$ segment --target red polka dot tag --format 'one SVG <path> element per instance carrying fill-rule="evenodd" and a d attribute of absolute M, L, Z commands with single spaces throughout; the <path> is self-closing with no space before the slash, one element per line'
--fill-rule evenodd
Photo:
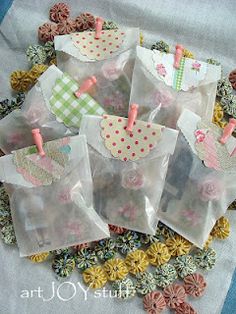
<path fill-rule="evenodd" d="M 125 38 L 125 33 L 121 31 L 116 29 L 117 30 L 106 30 L 101 33 L 101 37 L 99 39 L 95 39 L 94 36 L 95 32 L 85 32 L 72 34 L 71 37 L 74 45 L 79 49 L 81 54 L 86 56 L 92 60 L 103 60 L 115 52 L 119 50 L 123 43 Z"/>
<path fill-rule="evenodd" d="M 158 141 L 160 141 L 162 132 L 162 126 L 156 124 L 152 124 L 142 121 L 136 121 L 133 127 L 132 132 L 127 132 L 126 128 L 128 120 L 125 118 L 113 116 L 106 115 L 101 121 L 100 125 L 101 127 L 101 135 L 104 140 L 105 147 L 110 151 L 112 156 L 117 158 L 123 161 L 134 161 L 144 157 L 148 155 L 151 150 L 157 145 Z"/>

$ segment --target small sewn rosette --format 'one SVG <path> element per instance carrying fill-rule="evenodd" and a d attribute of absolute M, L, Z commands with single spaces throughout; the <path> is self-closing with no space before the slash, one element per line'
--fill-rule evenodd
<path fill-rule="evenodd" d="M 221 139 L 225 132 L 213 124 L 202 120 L 199 116 L 186 109 L 178 120 L 178 126 L 180 130 L 180 135 L 177 142 L 175 154 L 170 164 L 162 197 L 160 215 L 162 221 L 191 242 L 200 247 L 203 247 L 217 219 L 223 216 L 228 207 L 236 197 L 236 186 L 235 182 L 236 176 L 236 140 L 231 135 L 223 145 Z"/>
<path fill-rule="evenodd" d="M 202 117 L 206 117 L 210 121 L 212 116 L 214 105 L 217 82 L 221 75 L 221 70 L 220 66 L 213 65 L 200 61 L 183 57 L 180 60 L 178 68 L 174 67 L 175 59 L 175 54 L 161 52 L 157 50 L 151 50 L 141 47 L 137 47 L 137 57 L 135 63 L 132 85 L 130 103 L 134 103 L 138 101 L 143 105 L 140 108 L 138 117 L 142 120 L 153 120 L 158 123 L 171 127 L 176 127 L 177 120 L 184 109 L 189 109 L 196 113 Z"/>
<path fill-rule="evenodd" d="M 158 221 L 157 212 L 164 183 L 169 157 L 173 153 L 177 138 L 178 132 L 159 125 L 136 120 L 131 131 L 127 131 L 128 119 L 115 116 L 104 115 L 103 117 L 84 116 L 81 123 L 80 134 L 85 134 L 87 138 L 92 173 L 94 185 L 94 190 L 95 208 L 99 214 L 107 223 L 154 235 Z M 96 138 L 93 134 L 97 134 Z"/>
<path fill-rule="evenodd" d="M 105 111 L 109 114 L 125 116 L 128 109 L 131 84 L 135 55 L 135 51 L 136 47 L 139 42 L 139 28 L 122 28 L 101 31 L 99 38 L 96 37 L 96 32 L 92 30 L 68 35 L 55 37 L 55 48 L 57 52 L 57 63 L 60 68 L 71 76 L 77 79 L 81 83 L 89 76 L 95 76 L 97 80 L 93 90 L 93 97 L 98 103 L 103 104 Z"/>
<path fill-rule="evenodd" d="M 107 225 L 102 221 L 93 208 L 92 185 L 92 181 L 89 164 L 88 154 L 85 137 L 81 136 L 68 137 L 43 144 L 43 150 L 45 154 L 43 157 L 39 154 L 35 146 L 30 147 L 15 151 L 11 154 L 0 158 L 0 180 L 4 182 L 5 186 L 10 197 L 10 202 L 14 228 L 21 256 L 26 256 L 42 252 L 53 250 L 103 238 L 109 236 L 109 231 Z M 89 230 L 93 230 L 92 234 Z"/>

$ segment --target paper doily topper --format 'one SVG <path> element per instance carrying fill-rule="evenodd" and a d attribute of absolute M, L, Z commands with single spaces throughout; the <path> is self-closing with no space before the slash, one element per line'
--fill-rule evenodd
<path fill-rule="evenodd" d="M 38 155 L 37 148 L 33 146 L 28 148 L 21 149 L 13 152 L 13 163 L 15 164 L 17 172 L 23 176 L 25 180 L 30 182 L 36 186 L 46 185 L 50 185 L 51 183 L 60 179 L 61 175 L 63 175 L 65 167 L 69 160 L 69 155 L 71 148 L 69 145 L 70 137 L 50 142 L 44 144 L 44 148 L 45 156 L 41 157 Z"/>
<path fill-rule="evenodd" d="M 195 148 L 200 159 L 204 161 L 205 166 L 212 168 L 216 170 L 231 170 L 236 171 L 236 156 L 233 150 L 229 151 L 227 144 L 221 144 L 219 141 L 222 135 L 222 130 L 216 126 L 211 123 L 203 121 L 200 121 L 197 126 L 199 128 L 194 132 L 196 140 L 195 144 Z M 236 146 L 236 140 L 232 136 L 231 139 L 234 143 L 234 149 Z"/>
<path fill-rule="evenodd" d="M 77 33 L 72 34 L 71 37 L 73 43 L 79 50 L 81 54 L 86 56 L 92 60 L 103 60 L 111 56 L 115 52 L 119 50 L 123 42 L 125 37 L 125 32 L 118 29 L 113 30 L 105 30 L 101 32 L 101 36 L 97 39 L 95 37 L 93 31 Z"/>
<path fill-rule="evenodd" d="M 156 146 L 158 142 L 161 138 L 163 126 L 155 124 L 148 123 L 143 121 L 135 120 L 133 127 L 132 132 L 127 132 L 127 127 L 128 119 L 126 118 L 107 115 L 104 115 L 102 120 L 100 124 L 101 128 L 101 135 L 104 140 L 104 143 L 106 147 L 110 152 L 112 156 L 119 159 L 123 161 L 134 161 L 144 157 L 148 155 L 150 151 Z"/>

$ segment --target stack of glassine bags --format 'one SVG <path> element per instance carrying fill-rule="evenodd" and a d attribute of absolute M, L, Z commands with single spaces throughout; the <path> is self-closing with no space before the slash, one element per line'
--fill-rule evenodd
<path fill-rule="evenodd" d="M 109 236 L 108 223 L 154 236 L 159 219 L 198 247 L 203 247 L 216 220 L 223 215 L 229 205 L 236 197 L 236 140 L 231 136 L 236 122 L 233 118 L 223 131 L 211 123 L 217 84 L 221 74 L 221 67 L 182 57 L 183 47 L 177 44 L 175 54 L 151 50 L 138 46 L 140 29 L 124 27 L 103 31 L 101 19 L 97 19 L 96 30 L 57 36 L 54 41 L 57 54 L 57 66 L 53 65 L 39 78 L 37 83 L 27 94 L 22 109 L 14 111 L 0 121 L 0 148 L 6 155 L 0 158 L 0 178 L 9 194 L 11 210 L 20 255 L 25 256 L 98 240 Z"/>

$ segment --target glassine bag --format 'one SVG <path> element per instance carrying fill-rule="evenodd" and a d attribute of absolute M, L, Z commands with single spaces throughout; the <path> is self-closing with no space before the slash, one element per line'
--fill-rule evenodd
<path fill-rule="evenodd" d="M 173 65 L 175 58 L 174 54 L 169 54 L 155 50 L 151 50 L 141 47 L 137 47 L 137 55 L 133 75 L 130 102 L 130 104 L 138 102 L 140 105 L 138 118 L 145 121 L 151 121 L 162 124 L 169 127 L 176 128 L 177 121 L 184 108 L 191 110 L 202 117 L 206 117 L 207 121 L 211 121 L 214 107 L 217 83 L 221 75 L 221 67 L 203 62 L 187 58 L 181 58 L 179 69 L 175 69 Z"/>
<path fill-rule="evenodd" d="M 180 130 L 180 134 L 177 143 L 175 153 L 170 161 L 160 207 L 159 216 L 160 220 L 197 246 L 201 248 L 203 247 L 215 223 L 226 211 L 229 205 L 235 200 L 236 196 L 236 139 L 231 136 L 225 144 L 221 144 L 219 140 L 224 132 L 214 124 L 204 121 L 197 115 L 186 109 L 180 117 L 177 124 Z"/>
<path fill-rule="evenodd" d="M 67 74 L 59 70 L 56 66 L 51 65 L 38 80 L 38 82 L 29 92 L 26 96 L 25 101 L 21 110 L 15 111 L 0 121 L 0 147 L 5 153 L 9 153 L 13 150 L 29 146 L 33 144 L 31 130 L 35 128 L 40 128 L 44 140 L 47 141 L 63 137 L 65 135 L 78 132 L 82 115 L 85 114 L 101 115 L 105 113 L 102 107 L 89 95 L 85 93 L 79 98 L 75 97 L 75 93 L 79 88 L 79 84 Z"/>
<path fill-rule="evenodd" d="M 145 122 L 136 120 L 132 132 L 127 132 L 126 127 L 128 119 L 120 117 L 106 115 L 103 117 L 84 116 L 82 120 L 80 131 L 81 134 L 86 134 L 88 144 L 91 167 L 94 184 L 94 193 L 95 207 L 98 213 L 107 223 L 150 234 L 155 234 L 157 223 L 158 222 L 157 213 L 165 179 L 168 164 L 169 156 L 173 153 L 177 139 L 178 131 L 174 130 L 155 124 L 149 124 Z"/>
<path fill-rule="evenodd" d="M 135 57 L 135 50 L 136 46 L 139 42 L 139 28 L 118 27 L 118 29 L 106 30 L 102 31 L 99 38 L 95 38 L 96 31 L 88 31 L 70 34 L 71 35 L 56 36 L 54 40 L 55 47 L 57 54 L 57 65 L 62 71 L 66 72 L 81 83 L 88 78 L 92 76 L 96 78 L 96 82 L 89 92 L 92 97 L 99 103 L 102 104 L 107 113 L 124 116 L 127 115 L 129 102 L 131 83 Z"/>
<path fill-rule="evenodd" d="M 45 156 L 41 157 L 34 146 L 15 151 L 11 154 L 0 158 L 0 180 L 4 182 L 6 188 L 10 198 L 10 203 L 13 222 L 20 253 L 21 256 L 26 256 L 38 253 L 62 248 L 82 243 L 101 239 L 109 236 L 109 231 L 107 226 L 97 214 L 93 207 L 93 188 L 85 136 L 77 136 L 73 137 L 68 137 L 48 142 L 43 145 Z"/>

